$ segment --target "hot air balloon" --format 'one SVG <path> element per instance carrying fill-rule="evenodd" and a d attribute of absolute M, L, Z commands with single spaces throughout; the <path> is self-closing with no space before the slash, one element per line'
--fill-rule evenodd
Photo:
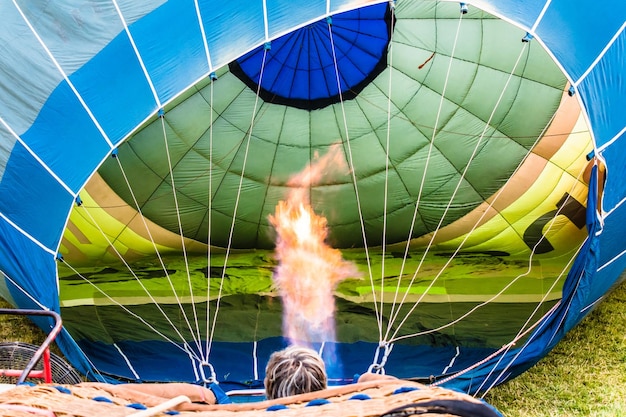
<path fill-rule="evenodd" d="M 625 190 L 621 150 L 626 129 L 624 83 L 625 13 L 615 0 L 591 5 L 582 2 L 480 1 L 469 4 L 445 1 L 227 2 L 169 0 L 165 2 L 59 2 L 44 5 L 16 1 L 3 7 L 0 41 L 3 46 L 0 110 L 0 269 L 3 274 L 2 296 L 18 307 L 59 311 L 65 327 L 56 342 L 75 367 L 94 380 L 218 382 L 238 387 L 260 387 L 268 355 L 285 344 L 283 295 L 273 279 L 284 258 L 276 255 L 278 207 L 296 193 L 304 213 L 319 221 L 322 239 L 346 274 L 332 283 L 332 304 L 311 304 L 310 317 L 334 312 L 332 338 L 315 334 L 310 341 L 328 359 L 331 382 L 350 383 L 357 372 L 384 372 L 477 393 L 518 375 L 540 359 L 616 285 L 626 264 L 620 219 Z M 320 279 L 324 270 L 309 266 L 295 275 L 295 282 Z"/>

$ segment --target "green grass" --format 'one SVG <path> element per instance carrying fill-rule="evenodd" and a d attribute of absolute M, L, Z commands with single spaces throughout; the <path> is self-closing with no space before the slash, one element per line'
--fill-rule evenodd
<path fill-rule="evenodd" d="M 17 342 L 28 343 L 39 346 L 46 340 L 46 334 L 42 331 L 32 322 L 26 316 L 10 314 L 0 314 L 0 342 Z M 62 354 L 54 342 L 50 347 L 51 352 L 61 356 Z M 14 307 L 4 300 L 0 298 L 0 308 L 12 308 Z"/>
<path fill-rule="evenodd" d="M 506 417 L 589 416 L 609 416 L 613 417 L 626 416 L 626 282 L 610 294 L 604 301 L 577 326 L 545 357 L 536 365 L 518 377 L 490 391 L 484 399 L 500 410 Z"/>
<path fill-rule="evenodd" d="M 626 318 L 626 282 L 614 291 L 587 317 L 576 327 L 543 359 L 535 366 L 517 378 L 493 389 L 486 395 L 485 400 L 497 408 L 507 417 L 550 417 L 605 416 L 615 417 L 626 416 Z M 0 315 L 0 341 L 18 341 L 38 344 L 46 338 L 43 333 L 23 316 Z M 5 301 L 0 300 L 0 307 L 10 307 Z M 58 351 L 53 345 L 53 351 Z"/>
<path fill-rule="evenodd" d="M 2 314 L 0 317 L 0 341 L 3 342 L 17 341 L 26 343 L 39 344 L 45 340 L 45 334 L 29 320 L 25 316 L 9 314 Z M 7 302 L 0 298 L 0 308 L 14 308 Z"/>

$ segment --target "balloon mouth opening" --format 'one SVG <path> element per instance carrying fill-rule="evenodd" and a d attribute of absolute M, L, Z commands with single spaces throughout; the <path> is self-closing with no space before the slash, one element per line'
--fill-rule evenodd
<path fill-rule="evenodd" d="M 353 99 L 387 67 L 387 54 L 394 24 L 393 11 L 387 2 L 341 13 L 313 23 L 258 47 L 229 64 L 229 70 L 266 102 L 308 110 L 316 110 L 346 100 Z"/>

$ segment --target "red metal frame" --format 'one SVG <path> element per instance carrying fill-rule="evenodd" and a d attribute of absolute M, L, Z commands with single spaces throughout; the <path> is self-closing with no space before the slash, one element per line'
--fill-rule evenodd
<path fill-rule="evenodd" d="M 17 384 L 21 384 L 28 378 L 36 378 L 41 379 L 47 383 L 52 383 L 52 373 L 50 361 L 50 351 L 49 347 L 61 330 L 62 322 L 60 315 L 54 311 L 42 310 L 16 309 L 8 309 L 0 308 L 0 314 L 28 315 L 45 316 L 49 316 L 54 319 L 55 324 L 52 330 L 41 345 L 33 355 L 26 367 L 22 370 L 16 370 L 10 369 L 6 370 L 0 369 L 0 376 L 18 377 Z M 34 366 L 43 358 L 43 370 L 33 370 Z"/>

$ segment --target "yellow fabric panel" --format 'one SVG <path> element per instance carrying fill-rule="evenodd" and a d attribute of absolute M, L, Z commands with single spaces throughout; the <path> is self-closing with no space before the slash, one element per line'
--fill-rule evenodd
<path fill-rule="evenodd" d="M 466 237 L 467 233 L 454 236 L 454 230 L 459 228 L 465 232 L 475 227 L 463 245 L 462 251 L 503 251 L 512 255 L 529 253 L 530 249 L 523 240 L 524 231 L 541 216 L 557 209 L 557 205 L 564 195 L 568 194 L 582 205 L 586 206 L 588 187 L 583 178 L 583 174 L 588 165 L 585 157 L 591 150 L 591 138 L 581 113 L 577 119 L 571 133 L 563 145 L 547 161 L 532 153 L 523 164 L 531 171 L 540 170 L 537 176 L 527 189 L 513 201 L 497 213 L 494 209 L 501 202 L 497 192 L 489 201 L 495 200 L 494 208 L 485 203 L 457 222 L 443 228 L 433 249 L 449 251 L 456 250 Z M 552 224 L 547 224 L 543 229 L 547 239 L 556 249 L 545 255 L 552 257 L 563 255 L 575 249 L 586 236 L 585 228 L 580 229 L 565 216 L 559 215 Z M 526 182 L 527 178 L 518 178 L 514 175 L 503 188 L 515 186 L 517 182 Z M 426 245 L 430 236 L 415 240 L 416 247 Z M 486 209 L 487 213 L 477 227 L 475 225 Z M 516 175 L 520 175 L 525 169 L 521 169 Z M 449 238 L 444 241 L 443 236 Z"/>

